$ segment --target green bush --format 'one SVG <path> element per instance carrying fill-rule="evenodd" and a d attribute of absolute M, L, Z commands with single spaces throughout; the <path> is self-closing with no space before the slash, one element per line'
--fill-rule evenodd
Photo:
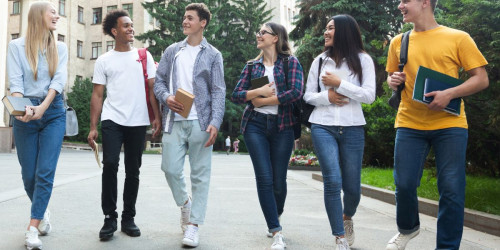
<path fill-rule="evenodd" d="M 68 105 L 73 108 L 76 112 L 78 121 L 79 129 L 78 135 L 71 137 L 67 137 L 68 140 L 82 142 L 86 143 L 87 139 L 90 129 L 90 101 L 92 93 L 93 88 L 93 84 L 89 78 L 84 78 L 86 79 L 80 80 L 76 79 L 72 88 L 71 87 L 71 92 L 67 93 L 68 101 Z M 96 142 L 101 142 L 100 124 L 99 122 L 98 128 L 99 136 Z"/>
<path fill-rule="evenodd" d="M 375 101 L 370 105 L 363 104 L 363 110 L 366 122 L 365 129 L 365 138 L 364 161 L 364 165 L 369 165 L 383 167 L 393 167 L 393 158 L 395 134 L 394 124 L 396 112 L 387 103 L 387 99 L 386 95 L 381 97 L 377 97 Z"/>
<path fill-rule="evenodd" d="M 307 149 L 297 149 L 292 153 L 295 155 L 309 155 L 307 154 L 311 153 L 311 151 Z"/>

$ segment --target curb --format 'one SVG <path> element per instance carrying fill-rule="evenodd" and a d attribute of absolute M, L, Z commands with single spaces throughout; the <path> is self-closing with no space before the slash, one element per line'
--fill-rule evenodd
<path fill-rule="evenodd" d="M 500 236 L 500 216 L 486 213 L 465 208 L 464 215 L 464 226 L 486 233 L 497 236 Z M 375 187 L 369 185 L 361 184 L 361 189 L 362 195 L 382 201 L 390 204 L 395 205 L 395 192 Z M 438 202 L 432 200 L 418 197 L 419 212 L 426 215 L 437 217 L 438 211 Z M 312 175 L 312 179 L 323 182 L 323 178 L 321 174 L 313 173 Z"/>

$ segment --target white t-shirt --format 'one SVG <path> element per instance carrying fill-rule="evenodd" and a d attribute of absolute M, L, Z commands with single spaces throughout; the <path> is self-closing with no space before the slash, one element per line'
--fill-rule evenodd
<path fill-rule="evenodd" d="M 145 85 L 142 64 L 139 60 L 138 50 L 134 47 L 131 51 L 123 52 L 112 50 L 98 57 L 95 64 L 93 80 L 94 84 L 106 85 L 106 98 L 104 102 L 101 117 L 101 121 L 110 120 L 122 126 L 145 126 L 150 125 L 148 114 L 145 90 Z M 147 64 L 148 80 L 156 77 L 156 67 L 151 54 L 147 51 Z"/>
<path fill-rule="evenodd" d="M 198 54 L 201 50 L 201 46 L 191 46 L 188 44 L 180 53 L 177 58 L 175 62 L 176 71 L 178 80 L 177 87 L 181 88 L 190 93 L 194 94 L 193 89 L 193 73 L 195 61 Z M 183 117 L 177 113 L 175 113 L 174 121 L 189 120 L 197 120 L 198 117 L 196 108 L 193 102 L 191 110 L 187 118 Z"/>
<path fill-rule="evenodd" d="M 228 138 L 227 137 L 225 141 L 226 147 L 229 147 L 230 145 L 230 139 Z"/>
<path fill-rule="evenodd" d="M 267 106 L 263 106 L 253 109 L 256 111 L 264 114 L 268 114 L 277 115 L 278 113 L 278 105 L 265 105 Z M 268 76 L 269 82 L 270 83 L 274 82 L 274 73 L 273 75 L 274 66 L 265 66 L 265 72 L 264 76 Z M 276 83 L 275 82 L 272 86 L 272 87 L 275 91 L 276 95 L 277 95 Z"/>

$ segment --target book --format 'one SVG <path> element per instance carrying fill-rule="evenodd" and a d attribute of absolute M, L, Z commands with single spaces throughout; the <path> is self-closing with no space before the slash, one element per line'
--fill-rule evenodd
<path fill-rule="evenodd" d="M 430 79 L 444 83 L 445 83 L 451 87 L 457 86 L 463 83 L 463 80 L 453 77 L 431 69 L 427 68 L 423 66 L 420 66 L 417 72 L 417 76 L 416 77 L 414 86 L 412 99 L 421 103 L 428 104 L 429 102 L 424 101 L 424 93 L 425 83 L 426 79 Z M 450 111 L 446 109 L 442 110 L 451 113 L 455 115 L 460 115 L 460 106 L 456 113 Z M 460 101 L 461 104 L 461 98 Z"/>
<path fill-rule="evenodd" d="M 184 110 L 183 111 L 179 113 L 182 117 L 187 118 L 190 112 L 195 96 L 192 94 L 181 88 L 178 88 L 175 95 L 175 100 L 183 104 L 184 108 Z"/>
<path fill-rule="evenodd" d="M 24 116 L 25 114 L 25 107 L 28 106 L 33 106 L 33 105 L 30 99 L 25 97 L 6 96 L 4 97 L 3 97 L 2 101 L 10 115 L 19 116 Z"/>
<path fill-rule="evenodd" d="M 264 76 L 262 77 L 251 79 L 251 86 L 250 90 L 256 89 L 261 87 L 269 83 L 269 79 L 268 76 Z"/>
<path fill-rule="evenodd" d="M 455 86 L 440 81 L 429 78 L 426 78 L 424 84 L 424 95 L 431 92 L 436 91 L 441 91 Z M 456 98 L 451 100 L 450 101 L 450 102 L 444 110 L 450 113 L 457 115 L 461 114 L 460 113 L 461 98 Z M 434 97 L 428 97 L 424 96 L 422 101 L 429 104 L 433 101 Z"/>
<path fill-rule="evenodd" d="M 95 149 L 94 151 L 94 155 L 96 160 L 99 167 L 99 168 L 103 168 L 102 167 L 99 155 L 99 144 L 94 141 L 93 141 Z"/>

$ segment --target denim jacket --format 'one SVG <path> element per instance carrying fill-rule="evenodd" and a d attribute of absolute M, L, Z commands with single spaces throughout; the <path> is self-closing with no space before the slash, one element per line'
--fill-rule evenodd
<path fill-rule="evenodd" d="M 203 38 L 201 45 L 201 50 L 198 54 L 194 65 L 193 76 L 193 89 L 195 97 L 194 104 L 198 113 L 198 118 L 201 130 L 206 130 L 209 125 L 213 125 L 218 131 L 223 120 L 225 105 L 225 92 L 226 88 L 224 80 L 223 61 L 221 53 Z M 178 88 L 175 61 L 177 57 L 187 45 L 187 39 L 171 45 L 165 50 L 158 67 L 154 87 L 154 92 L 156 97 L 164 107 L 163 112 L 162 124 L 165 132 L 171 133 L 175 113 L 170 110 L 166 102 L 168 97 L 175 94 Z"/>

